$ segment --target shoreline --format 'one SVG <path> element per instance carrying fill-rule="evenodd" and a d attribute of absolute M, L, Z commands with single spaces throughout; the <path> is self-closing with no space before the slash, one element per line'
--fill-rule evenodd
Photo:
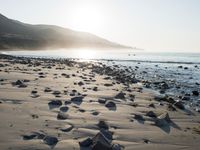
<path fill-rule="evenodd" d="M 77 149 L 100 149 L 107 148 L 110 150 L 115 150 L 123 149 L 127 150 L 138 149 L 147 149 L 151 150 L 162 149 L 198 149 L 200 145 L 198 141 L 200 140 L 200 128 L 199 113 L 185 108 L 181 101 L 176 101 L 173 97 L 157 95 L 149 89 L 142 86 L 141 81 L 135 78 L 135 74 L 127 75 L 125 71 L 117 66 L 113 68 L 101 63 L 90 63 L 73 61 L 73 59 L 59 59 L 61 60 L 52 59 L 18 57 L 0 54 L 0 119 L 5 121 L 0 123 L 0 148 L 5 149 L 48 149 L 52 148 L 61 150 L 66 149 L 72 150 Z"/>

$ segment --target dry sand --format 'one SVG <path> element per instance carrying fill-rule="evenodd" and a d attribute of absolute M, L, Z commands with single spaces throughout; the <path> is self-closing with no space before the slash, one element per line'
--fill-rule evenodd
<path fill-rule="evenodd" d="M 165 150 L 180 150 L 178 149 L 198 150 L 200 146 L 200 117 L 199 113 L 176 108 L 176 112 L 167 110 L 168 103 L 155 100 L 155 93 L 149 90 L 143 89 L 141 83 L 126 85 L 118 82 L 110 77 L 92 72 L 91 65 L 81 66 L 77 63 L 71 63 L 63 64 L 58 61 L 49 62 L 41 60 L 33 59 L 29 62 L 12 58 L 0 58 L 0 150 L 44 150 L 52 148 L 56 150 L 67 150 L 92 149 L 90 144 L 84 148 L 78 143 L 89 137 L 93 140 L 96 134 L 103 130 L 112 134 L 112 138 L 109 139 L 110 145 L 117 144 L 110 149 L 141 150 L 155 150 L 160 149 Z M 171 120 L 165 119 L 159 119 L 159 115 L 168 113 Z M 148 111 L 153 111 L 156 116 L 152 117 L 146 115 Z M 98 126 L 99 121 L 105 123 L 107 127 Z M 162 126 L 158 125 L 160 120 L 165 122 Z M 154 104 L 155 108 L 152 107 L 148 104 Z M 95 150 L 102 149 L 107 149 L 99 147 Z M 111 86 L 105 86 L 106 83 Z M 122 93 L 116 97 L 121 91 Z"/>

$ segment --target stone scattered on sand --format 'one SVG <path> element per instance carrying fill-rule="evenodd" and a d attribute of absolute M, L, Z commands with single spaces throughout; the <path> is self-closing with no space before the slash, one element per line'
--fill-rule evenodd
<path fill-rule="evenodd" d="M 95 116 L 99 115 L 99 112 L 94 110 L 94 112 L 93 110 L 91 114 Z"/>
<path fill-rule="evenodd" d="M 82 102 L 84 97 L 82 96 L 77 96 L 79 97 L 75 97 L 71 98 L 71 101 L 74 103 L 81 103 Z"/>
<path fill-rule="evenodd" d="M 147 106 L 154 108 L 155 108 L 155 107 L 154 103 L 152 103 Z"/>
<path fill-rule="evenodd" d="M 152 111 L 150 111 L 146 113 L 146 116 L 153 117 L 151 118 L 156 118 L 158 116 Z"/>
<path fill-rule="evenodd" d="M 69 115 L 65 113 L 61 112 L 60 111 L 57 115 L 57 119 L 60 120 L 65 120 L 69 118 Z"/>
<path fill-rule="evenodd" d="M 106 100 L 105 107 L 110 108 L 116 107 L 116 104 L 112 101 L 108 100 L 107 102 Z"/>
<path fill-rule="evenodd" d="M 161 127 L 168 126 L 171 121 L 171 120 L 168 113 L 165 113 L 161 115 L 156 119 L 155 124 L 159 127 Z"/>
<path fill-rule="evenodd" d="M 65 105 L 69 105 L 73 102 L 70 101 L 65 101 Z"/>
<path fill-rule="evenodd" d="M 109 129 L 109 127 L 107 123 L 103 120 L 100 120 L 97 125 L 100 129 Z"/>
<path fill-rule="evenodd" d="M 184 104 L 180 101 L 178 101 L 174 103 L 174 107 L 175 106 L 180 109 L 184 110 L 185 108 Z"/>
<path fill-rule="evenodd" d="M 125 96 L 126 94 L 122 92 L 118 93 L 115 97 L 117 99 L 125 99 Z"/>
<path fill-rule="evenodd" d="M 106 102 L 106 100 L 101 98 L 99 100 L 98 98 L 98 102 L 101 104 L 105 104 Z"/>
<path fill-rule="evenodd" d="M 92 145 L 93 141 L 92 139 L 88 137 L 89 138 L 84 139 L 84 140 L 79 142 L 79 145 L 82 147 L 90 147 L 88 146 Z"/>
<path fill-rule="evenodd" d="M 60 100 L 53 100 L 47 104 L 50 105 L 54 105 L 61 106 L 62 105 L 62 101 Z"/>
<path fill-rule="evenodd" d="M 73 125 L 68 124 L 63 127 L 59 129 L 64 132 L 69 132 L 73 129 Z"/>
<path fill-rule="evenodd" d="M 170 111 L 176 111 L 176 109 L 172 104 L 168 104 L 167 109 Z"/>
<path fill-rule="evenodd" d="M 52 136 L 45 136 L 43 140 L 45 144 L 49 145 L 50 146 L 54 146 L 58 143 L 58 139 L 56 137 Z"/>
<path fill-rule="evenodd" d="M 53 91 L 53 93 L 51 94 L 56 95 L 60 95 L 62 93 L 59 91 Z"/>
<path fill-rule="evenodd" d="M 44 92 L 51 92 L 52 91 L 51 88 L 47 87 L 44 89 Z"/>
<path fill-rule="evenodd" d="M 60 106 L 60 111 L 65 112 L 67 112 L 69 109 L 70 108 L 66 106 L 62 106 L 61 108 Z"/>
<path fill-rule="evenodd" d="M 13 86 L 16 86 L 20 88 L 24 88 L 28 86 L 25 84 L 24 83 L 22 80 L 17 80 L 17 81 L 12 83 Z"/>
<path fill-rule="evenodd" d="M 144 121 L 144 119 L 142 115 L 138 114 L 134 114 L 134 119 L 141 121 Z"/>

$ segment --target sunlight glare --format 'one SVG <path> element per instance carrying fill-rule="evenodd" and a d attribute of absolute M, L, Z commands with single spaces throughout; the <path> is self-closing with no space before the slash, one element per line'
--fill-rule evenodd
<path fill-rule="evenodd" d="M 76 30 L 90 32 L 94 32 L 98 31 L 102 28 L 105 21 L 105 18 L 103 14 L 103 10 L 101 10 L 99 6 L 94 4 L 80 4 L 75 6 L 70 10 L 69 15 L 70 13 L 71 26 Z"/>

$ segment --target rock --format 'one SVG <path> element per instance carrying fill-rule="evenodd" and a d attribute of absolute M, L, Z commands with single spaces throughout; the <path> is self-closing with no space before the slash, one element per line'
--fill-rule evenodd
<path fill-rule="evenodd" d="M 114 85 L 112 84 L 107 83 L 105 84 L 104 85 L 104 86 L 109 87 Z"/>
<path fill-rule="evenodd" d="M 48 146 L 53 146 L 57 144 L 58 143 L 58 139 L 56 137 L 50 136 L 46 136 L 43 140 L 45 144 L 50 145 Z"/>
<path fill-rule="evenodd" d="M 106 102 L 106 100 L 104 99 L 98 99 L 98 102 L 101 104 L 105 104 Z"/>
<path fill-rule="evenodd" d="M 138 114 L 134 114 L 134 118 L 137 120 L 139 120 L 144 121 L 144 120 L 143 116 Z"/>
<path fill-rule="evenodd" d="M 152 104 L 149 104 L 149 107 L 155 108 L 155 107 L 154 103 L 150 103 Z"/>
<path fill-rule="evenodd" d="M 65 112 L 67 112 L 69 109 L 69 107 L 65 106 L 61 107 L 60 106 L 60 111 Z"/>
<path fill-rule="evenodd" d="M 116 107 L 116 104 L 112 101 L 106 101 L 105 106 L 106 107 L 111 108 L 112 107 Z"/>
<path fill-rule="evenodd" d="M 81 81 L 79 82 L 78 83 L 79 86 L 81 86 L 85 84 Z"/>
<path fill-rule="evenodd" d="M 74 103 L 81 103 L 84 97 L 82 96 L 78 96 L 80 97 L 75 97 L 71 98 L 71 101 Z"/>
<path fill-rule="evenodd" d="M 108 131 L 109 127 L 108 124 L 104 121 L 102 120 L 101 119 L 97 125 L 100 129 L 107 129 Z"/>
<path fill-rule="evenodd" d="M 122 150 L 121 145 L 117 144 L 113 144 L 112 146 L 112 150 Z"/>
<path fill-rule="evenodd" d="M 18 86 L 20 88 L 24 88 L 28 86 L 25 84 L 24 83 L 22 80 L 17 80 L 17 81 L 12 83 L 14 87 L 15 86 Z"/>
<path fill-rule="evenodd" d="M 45 92 L 51 92 L 52 90 L 48 87 L 46 87 L 44 91 Z"/>
<path fill-rule="evenodd" d="M 192 91 L 193 95 L 195 96 L 199 96 L 199 92 L 197 91 Z"/>
<path fill-rule="evenodd" d="M 108 140 L 112 141 L 113 137 L 113 133 L 110 131 L 103 128 L 101 128 L 100 131 L 100 133 L 104 135 L 107 139 Z"/>
<path fill-rule="evenodd" d="M 53 91 L 53 93 L 51 94 L 58 95 L 62 93 L 59 91 Z"/>
<path fill-rule="evenodd" d="M 84 139 L 83 141 L 79 142 L 79 145 L 82 147 L 88 147 L 92 145 L 93 141 L 92 139 L 88 137 L 89 138 Z"/>
<path fill-rule="evenodd" d="M 150 111 L 146 113 L 146 116 L 153 117 L 151 118 L 156 118 L 158 116 L 152 111 Z"/>
<path fill-rule="evenodd" d="M 57 116 L 57 119 L 60 120 L 65 120 L 69 118 L 69 115 L 61 112 L 59 112 Z"/>
<path fill-rule="evenodd" d="M 176 111 L 176 109 L 172 104 L 168 104 L 167 110 L 168 109 L 170 111 Z"/>
<path fill-rule="evenodd" d="M 66 125 L 62 128 L 59 129 L 64 132 L 68 132 L 72 130 L 73 128 L 73 126 L 69 124 Z"/>
<path fill-rule="evenodd" d="M 71 101 L 65 101 L 65 105 L 70 105 L 71 103 Z"/>
<path fill-rule="evenodd" d="M 161 115 L 156 119 L 155 124 L 159 127 L 161 127 L 168 126 L 171 121 L 170 117 L 169 117 L 168 113 L 165 113 Z"/>
<path fill-rule="evenodd" d="M 96 116 L 100 113 L 96 111 L 92 111 L 92 115 Z"/>
<path fill-rule="evenodd" d="M 125 93 L 121 92 L 119 93 L 114 97 L 117 99 L 125 99 Z"/>
<path fill-rule="evenodd" d="M 174 103 L 174 107 L 175 106 L 180 109 L 184 110 L 185 108 L 182 102 L 180 101 L 178 101 Z"/>
<path fill-rule="evenodd" d="M 112 150 L 112 147 L 110 141 L 107 140 L 103 134 L 99 132 L 100 133 L 96 133 L 98 134 L 93 138 L 93 141 L 92 150 Z"/>
<path fill-rule="evenodd" d="M 60 100 L 53 100 L 47 104 L 50 105 L 57 105 L 58 107 L 62 105 L 62 101 Z"/>

